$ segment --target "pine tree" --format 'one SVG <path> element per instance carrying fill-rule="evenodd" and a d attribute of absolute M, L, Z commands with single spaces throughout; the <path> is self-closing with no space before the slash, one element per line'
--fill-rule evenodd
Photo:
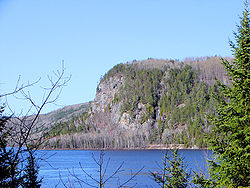
<path fill-rule="evenodd" d="M 213 137 L 208 139 L 210 146 L 216 157 L 216 160 L 210 161 L 210 176 L 213 181 L 219 187 L 229 187 L 231 186 L 236 187 L 241 186 L 245 187 L 250 186 L 250 140 L 249 111 L 250 104 L 249 103 L 249 93 L 250 82 L 249 84 L 250 76 L 249 71 L 250 49 L 250 39 L 249 16 L 248 3 L 246 0 L 245 6 L 239 27 L 237 25 L 238 33 L 235 33 L 235 45 L 232 41 L 230 44 L 233 50 L 234 59 L 231 63 L 223 59 L 223 64 L 229 77 L 231 78 L 232 84 L 231 88 L 219 82 L 219 86 L 222 92 L 223 96 L 217 98 L 219 102 L 216 113 L 211 119 L 214 126 L 213 133 Z"/>
<path fill-rule="evenodd" d="M 173 149 L 175 150 L 170 150 L 170 155 L 166 152 L 164 156 L 163 165 L 162 170 L 159 172 L 150 173 L 156 183 L 161 187 L 164 188 L 183 188 L 188 187 L 189 183 L 189 179 L 191 175 L 188 171 L 188 170 L 185 163 L 184 162 L 184 158 L 178 153 L 178 149 Z"/>
<path fill-rule="evenodd" d="M 20 171 L 17 167 L 19 162 L 19 159 L 15 159 L 15 155 L 14 148 L 8 148 L 7 142 L 10 133 L 10 129 L 8 129 L 6 125 L 10 117 L 4 116 L 3 115 L 4 110 L 4 106 L 0 106 L 0 187 L 17 187 L 19 186 L 21 181 L 22 181 L 22 176 L 20 175 Z"/>
<path fill-rule="evenodd" d="M 6 134 L 8 133 L 4 133 L 5 125 L 8 119 L 8 117 L 3 117 L 2 114 L 5 108 L 1 107 L 0 112 L 0 131 L 1 135 L 0 142 L 0 172 L 1 170 L 0 177 L 0 186 L 5 186 L 3 185 L 7 184 L 7 179 L 9 178 L 10 174 L 10 169 L 8 163 L 9 155 L 11 155 L 10 151 L 6 151 Z"/>
<path fill-rule="evenodd" d="M 38 168 L 36 161 L 36 160 L 34 156 L 34 152 L 33 154 L 31 150 L 31 152 L 29 152 L 29 155 L 27 159 L 28 161 L 28 163 L 24 170 L 24 182 L 22 186 L 25 188 L 40 188 L 41 186 L 42 179 L 38 179 L 39 166 Z"/>
<path fill-rule="evenodd" d="M 41 183 L 41 180 L 38 180 L 38 168 L 35 162 L 35 158 L 33 153 L 33 150 L 29 149 L 27 150 L 29 154 L 28 158 L 27 159 L 27 164 L 24 164 L 23 162 L 25 158 L 20 155 L 17 155 L 17 154 L 14 147 L 8 147 L 8 141 L 10 138 L 10 134 L 11 128 L 7 127 L 7 123 L 11 117 L 7 116 L 3 116 L 4 108 L 3 106 L 0 106 L 0 187 L 25 187 L 36 188 L 40 187 Z"/>

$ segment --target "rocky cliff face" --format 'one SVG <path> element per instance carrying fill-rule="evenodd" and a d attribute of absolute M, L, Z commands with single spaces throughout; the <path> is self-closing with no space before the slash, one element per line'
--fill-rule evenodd
<path fill-rule="evenodd" d="M 106 127 L 111 126 L 111 127 L 115 126 L 123 129 L 138 128 L 142 126 L 140 122 L 142 118 L 146 112 L 146 106 L 141 103 L 138 104 L 138 108 L 133 112 L 133 117 L 127 112 L 122 112 L 122 107 L 123 103 L 122 100 L 118 102 L 114 101 L 121 91 L 121 87 L 125 84 L 124 76 L 119 75 L 115 75 L 103 80 L 98 84 L 95 100 L 91 102 L 89 110 L 89 119 L 97 126 L 104 126 Z"/>
<path fill-rule="evenodd" d="M 124 84 L 124 77 L 120 75 L 115 75 L 113 76 L 108 78 L 100 82 L 97 88 L 96 95 L 95 99 L 91 103 L 89 110 L 90 118 L 95 118 L 93 117 L 102 114 L 105 116 L 108 114 L 112 117 L 109 121 L 110 122 L 102 122 L 107 125 L 112 124 L 116 125 L 119 121 L 121 104 L 118 104 L 118 105 L 114 103 L 114 99 L 115 95 L 119 92 L 119 88 Z"/>
<path fill-rule="evenodd" d="M 95 99 L 91 102 L 88 114 L 89 114 L 90 120 L 93 123 L 97 126 L 108 126 L 112 125 L 118 127 L 127 129 L 131 128 L 146 127 L 153 127 L 158 126 L 157 119 L 163 119 L 164 121 L 164 116 L 161 116 L 159 107 L 155 108 L 155 113 L 156 117 L 150 118 L 143 122 L 142 120 L 146 113 L 147 109 L 145 104 L 139 101 L 135 109 L 130 113 L 126 111 L 122 111 L 122 107 L 124 104 L 122 99 L 117 100 L 117 98 L 121 92 L 123 92 L 121 88 L 125 85 L 126 81 L 126 74 L 121 73 L 120 72 L 110 76 L 106 76 L 98 85 Z M 166 88 L 163 82 L 169 79 L 169 70 L 175 68 L 180 68 L 181 66 L 190 65 L 194 70 L 199 72 L 197 76 L 197 81 L 206 83 L 212 86 L 215 82 L 215 78 L 220 79 L 224 84 L 229 84 L 229 79 L 226 77 L 225 72 L 223 67 L 220 63 L 219 57 L 215 57 L 211 58 L 204 58 L 188 59 L 184 62 L 175 61 L 171 60 L 156 60 L 152 59 L 141 61 L 129 63 L 129 66 L 134 66 L 138 70 L 165 69 L 162 78 L 160 82 L 161 87 L 158 88 L 158 93 L 161 97 L 163 93 L 167 93 L 172 88 Z M 185 107 L 185 103 L 180 103 L 182 104 L 178 104 L 177 108 L 182 109 L 180 108 Z M 179 126 L 178 129 L 182 130 L 184 126 Z M 101 121 L 95 121 L 99 119 Z"/>

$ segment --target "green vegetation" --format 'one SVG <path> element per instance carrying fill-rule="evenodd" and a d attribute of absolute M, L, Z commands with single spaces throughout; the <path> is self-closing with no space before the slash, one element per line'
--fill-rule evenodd
<path fill-rule="evenodd" d="M 211 96 L 217 89 L 215 85 L 211 86 L 203 82 L 198 82 L 197 75 L 199 74 L 189 66 L 181 64 L 180 68 L 168 68 L 166 65 L 165 69 L 158 69 L 154 68 L 148 69 L 136 69 L 134 65 L 128 66 L 124 74 L 126 76 L 126 80 L 119 93 L 117 101 L 122 101 L 123 105 L 122 106 L 121 113 L 128 112 L 133 117 L 138 108 L 138 104 L 144 104 L 146 108 L 145 113 L 141 120 L 141 123 L 145 122 L 151 119 L 157 120 L 159 126 L 153 128 L 151 136 L 150 143 L 168 143 L 185 144 L 186 147 L 196 145 L 199 147 L 206 147 L 206 143 L 204 141 L 204 136 L 209 127 L 206 117 L 206 115 L 214 110 L 214 101 Z M 174 130 L 173 134 L 169 135 L 167 139 L 162 137 L 164 133 L 169 132 L 169 130 Z M 185 129 L 181 131 L 174 131 L 179 128 Z"/>
<path fill-rule="evenodd" d="M 0 151 L 0 187 L 28 187 L 38 188 L 41 184 L 42 179 L 38 180 L 38 168 L 37 163 L 34 156 L 34 150 L 29 148 L 25 149 L 24 148 L 17 153 L 17 148 L 13 147 L 9 147 L 11 139 L 13 139 L 11 132 L 12 130 L 7 126 L 7 122 L 9 121 L 11 117 L 7 117 L 3 115 L 4 109 L 3 105 L 0 108 Z M 23 156 L 27 156 L 27 158 Z"/>
<path fill-rule="evenodd" d="M 194 146 L 203 147 L 209 146 L 216 158 L 210 161 L 209 178 L 194 173 L 192 182 L 196 185 L 202 187 L 250 187 L 250 128 L 249 123 L 250 101 L 249 97 L 250 89 L 249 81 L 250 40 L 249 15 L 247 0 L 246 6 L 238 31 L 235 35 L 236 44 L 231 42 L 234 58 L 232 62 L 225 60 L 221 61 L 231 79 L 231 86 L 226 85 L 219 81 L 217 85 L 213 85 L 210 76 L 208 81 L 204 82 L 208 77 L 198 69 L 187 63 L 176 62 L 172 60 L 167 63 L 152 63 L 153 59 L 149 59 L 149 64 L 136 62 L 118 65 L 108 72 L 101 81 L 117 75 L 124 77 L 124 82 L 109 104 L 105 104 L 106 108 L 96 114 L 86 113 L 73 117 L 68 121 L 58 123 L 52 126 L 47 135 L 49 146 L 74 148 L 78 147 L 93 148 L 136 148 L 151 144 L 182 144 L 186 147 Z M 10 118 L 3 115 L 4 107 L 0 106 L 0 187 L 40 187 L 42 182 L 38 178 L 38 166 L 34 155 L 36 150 L 40 145 L 40 140 L 36 141 L 33 137 L 29 140 L 31 132 L 40 113 L 40 110 L 31 125 L 27 126 L 25 123 L 26 117 L 19 123 L 21 135 L 15 135 L 14 128 L 6 125 Z M 150 174 L 161 187 L 188 187 L 191 175 L 188 171 L 182 157 L 178 155 L 178 150 L 171 150 L 170 155 L 164 154 L 163 166 L 162 170 Z M 120 117 L 127 113 L 138 128 L 117 128 L 111 120 L 112 105 L 120 105 Z M 100 154 L 100 160 L 96 162 L 100 170 L 100 181 L 96 180 L 102 188 L 110 177 L 105 180 L 103 178 L 106 171 L 102 174 L 103 160 L 103 154 Z M 55 119 L 61 119 L 65 116 L 74 112 L 73 108 L 54 115 Z M 16 149 L 11 140 L 17 141 L 17 137 L 19 142 Z M 211 118 L 207 119 L 207 114 L 211 114 Z M 177 64 L 171 67 L 168 63 Z M 48 102 L 45 101 L 40 109 Z M 147 122 L 151 123 L 145 128 Z M 52 144 L 49 139 L 54 139 Z M 114 175 L 119 171 L 119 166 Z M 204 142 L 207 135 L 207 143 Z M 91 175 L 85 174 L 93 179 Z M 12 147 L 8 148 L 11 143 Z"/>
<path fill-rule="evenodd" d="M 173 150 L 169 150 L 170 154 L 166 151 L 165 155 L 164 153 L 164 158 L 162 162 L 162 169 L 158 171 L 152 172 L 151 171 L 151 175 L 156 183 L 158 183 L 159 186 L 163 188 L 184 188 L 189 186 L 190 184 L 190 180 L 191 174 L 188 170 L 186 165 L 184 162 L 184 158 L 180 155 L 179 154 L 177 149 Z"/>
<path fill-rule="evenodd" d="M 235 58 L 232 64 L 227 61 L 222 61 L 228 74 L 232 80 L 232 87 L 228 87 L 219 82 L 219 86 L 223 94 L 224 98 L 218 98 L 219 102 L 217 110 L 217 114 L 213 117 L 212 122 L 214 126 L 213 132 L 214 134 L 213 138 L 208 139 L 212 149 L 216 155 L 218 161 L 211 161 L 211 178 L 215 179 L 217 184 L 225 186 L 242 186 L 246 187 L 250 185 L 250 142 L 249 110 L 250 106 L 250 100 L 249 96 L 250 90 L 250 75 L 249 71 L 250 63 L 250 39 L 249 16 L 248 6 L 246 8 L 241 19 L 241 24 L 238 28 L 238 34 L 235 35 L 236 39 L 236 44 L 231 43 Z"/>
<path fill-rule="evenodd" d="M 22 183 L 22 187 L 27 188 L 39 188 L 41 187 L 42 179 L 39 179 L 38 177 L 39 169 L 39 165 L 38 167 L 37 162 L 33 152 L 30 152 L 28 157 L 27 158 L 28 163 L 24 170 L 24 182 Z"/>
<path fill-rule="evenodd" d="M 63 118 L 69 114 L 73 113 L 74 111 L 71 107 L 70 109 L 62 111 L 57 112 L 53 117 L 53 120 L 56 121 L 63 119 Z"/>
<path fill-rule="evenodd" d="M 127 64 L 123 64 L 121 63 L 115 66 L 105 74 L 103 78 L 102 77 L 101 81 L 113 76 L 118 74 L 120 73 L 124 73 L 122 72 L 126 71 L 127 67 Z"/>
<path fill-rule="evenodd" d="M 5 107 L 1 106 L 0 113 L 0 131 L 1 135 L 0 142 L 0 152 L 1 150 L 0 157 L 0 171 L 1 169 L 0 178 L 0 187 L 2 187 L 6 186 L 6 187 L 10 186 L 14 185 L 12 186 L 18 185 L 20 180 L 14 176 L 19 172 L 17 171 L 18 159 L 17 161 L 13 160 L 15 159 L 14 150 L 12 149 L 8 150 L 7 147 L 7 140 L 9 136 L 9 131 L 5 131 L 7 121 L 11 118 L 3 116 L 4 108 Z"/>
<path fill-rule="evenodd" d="M 159 98 L 159 94 L 158 93 L 161 86 L 160 87 L 160 82 L 164 72 L 165 71 L 157 69 L 143 70 L 136 70 L 131 66 L 130 66 L 125 73 L 126 75 L 126 80 L 124 85 L 121 89 L 119 94 L 119 98 L 121 98 L 123 102 L 122 110 L 122 114 L 124 112 L 132 112 L 136 109 L 138 108 L 138 104 L 140 103 L 147 104 L 146 110 L 147 112 L 145 115 L 147 120 L 149 118 L 153 118 L 156 116 L 155 107 L 157 106 Z"/>
<path fill-rule="evenodd" d="M 102 101 L 99 103 L 105 103 L 105 107 L 104 112 L 90 112 L 73 117 L 67 121 L 57 123 L 51 127 L 48 133 L 48 138 L 57 138 L 52 145 L 55 147 L 67 142 L 66 146 L 72 148 L 76 140 L 81 145 L 87 142 L 88 147 L 106 147 L 110 148 L 117 147 L 132 147 L 132 145 L 139 147 L 143 147 L 150 144 L 182 144 L 186 147 L 192 147 L 195 145 L 200 148 L 208 147 L 205 141 L 205 135 L 210 131 L 211 127 L 206 115 L 214 112 L 216 102 L 212 97 L 213 93 L 219 95 L 217 87 L 218 86 L 201 81 L 200 78 L 207 78 L 190 65 L 181 62 L 169 61 L 162 61 L 150 59 L 144 62 L 136 62 L 117 65 L 106 74 L 100 83 L 107 84 L 112 77 L 116 79 L 123 77 L 122 83 L 109 102 Z M 115 132 L 113 126 L 120 123 L 119 121 L 112 125 L 112 115 L 120 115 L 120 122 L 124 113 L 135 123 L 139 126 L 152 121 L 152 126 L 143 130 L 139 129 L 135 132 L 125 131 L 116 126 Z M 213 59 L 217 64 L 218 58 L 205 58 L 213 63 Z M 114 106 L 119 107 L 119 111 L 112 112 Z M 103 138 L 112 133 L 112 137 Z M 62 135 L 68 135 L 68 137 L 62 137 Z M 205 64 L 209 67 L 211 63 Z M 97 92 L 107 92 L 101 90 Z M 91 139 L 91 142 L 85 139 Z"/>
<path fill-rule="evenodd" d="M 77 129 L 73 122 L 74 122 L 74 121 L 73 117 L 70 121 L 70 123 L 66 122 L 62 123 L 62 122 L 55 124 L 50 130 L 48 134 L 49 134 L 48 136 L 52 137 L 61 135 L 66 134 L 73 133 L 77 132 Z"/>
<path fill-rule="evenodd" d="M 207 140 L 210 145 L 211 150 L 214 152 L 216 158 L 210 161 L 210 179 L 208 180 L 203 177 L 196 177 L 198 182 L 204 187 L 207 185 L 215 187 L 250 187 L 250 133 L 249 118 L 250 98 L 249 100 L 250 86 L 249 82 L 250 78 L 249 68 L 250 66 L 250 39 L 249 16 L 248 4 L 246 0 L 246 7 L 241 20 L 241 24 L 238 28 L 238 33 L 235 34 L 236 44 L 230 43 L 233 50 L 234 59 L 231 63 L 225 60 L 223 62 L 224 67 L 225 65 L 226 70 L 232 81 L 232 86 L 229 87 L 219 82 L 219 89 L 221 90 L 222 96 L 218 97 L 215 96 L 218 101 L 216 112 L 211 118 L 213 126 L 212 135 Z"/>
<path fill-rule="evenodd" d="M 211 98 L 212 93 L 216 91 L 216 86 L 210 86 L 202 82 L 200 84 L 197 80 L 197 73 L 193 71 L 190 66 L 186 66 L 182 69 L 173 69 L 169 71 L 168 78 L 165 79 L 164 86 L 166 88 L 164 93 L 160 99 L 159 103 L 160 111 L 160 118 L 165 126 L 169 128 L 177 128 L 183 125 L 187 125 L 187 129 L 183 130 L 181 134 L 174 135 L 175 143 L 184 144 L 187 146 L 193 145 L 197 145 L 199 147 L 206 147 L 206 145 L 203 141 L 205 132 L 210 127 L 206 120 L 206 114 L 212 111 L 213 109 L 214 102 Z"/>

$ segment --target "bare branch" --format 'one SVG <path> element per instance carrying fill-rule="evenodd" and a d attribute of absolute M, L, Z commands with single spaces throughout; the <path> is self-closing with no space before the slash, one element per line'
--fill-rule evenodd
<path fill-rule="evenodd" d="M 74 169 L 73 167 L 73 172 L 72 174 L 69 170 L 70 175 L 71 175 L 75 178 L 77 179 L 78 183 L 82 186 L 80 182 L 81 182 L 91 187 L 93 187 L 97 188 L 99 187 L 89 184 L 88 182 L 81 179 L 76 175 L 75 176 Z M 88 174 L 84 171 L 83 171 L 86 175 L 90 175 Z"/>
<path fill-rule="evenodd" d="M 140 170 L 139 170 L 134 174 L 131 173 L 131 177 L 121 185 L 118 187 L 123 187 L 124 186 L 135 178 L 144 168 L 143 166 Z"/>
<path fill-rule="evenodd" d="M 7 96 L 16 94 L 21 91 L 25 89 L 26 88 L 27 88 L 36 84 L 40 81 L 40 77 L 37 81 L 30 83 L 25 84 L 27 85 L 23 85 L 23 84 L 19 86 L 19 82 L 20 82 L 21 77 L 19 74 L 19 77 L 17 81 L 16 86 L 14 90 L 8 93 L 2 94 L 1 93 L 0 98 L 5 97 Z"/>
<path fill-rule="evenodd" d="M 80 162 L 79 163 L 81 169 L 84 173 L 85 174 L 90 178 L 97 183 L 99 183 L 99 181 L 98 181 L 85 171 L 82 166 Z"/>
<path fill-rule="evenodd" d="M 104 187 L 107 182 L 123 171 L 122 169 L 124 162 L 121 163 L 111 175 L 106 178 L 105 177 L 106 172 L 110 162 L 110 158 L 108 159 L 104 168 L 104 157 L 105 154 L 102 150 L 99 155 L 99 160 L 96 160 L 96 159 L 93 153 L 92 154 L 92 158 L 98 166 L 99 168 L 100 169 L 96 171 L 99 173 L 99 179 L 96 179 L 91 175 L 84 170 L 80 162 L 79 164 L 81 169 L 84 174 L 92 180 L 99 186 L 92 185 L 86 181 L 81 179 L 74 173 L 74 169 L 73 168 L 73 173 L 70 172 L 71 175 L 75 178 L 76 178 L 79 183 L 83 183 L 91 187 Z M 131 181 L 142 171 L 144 167 L 140 169 L 140 170 L 133 174 L 131 171 L 131 177 L 124 182 L 120 185 L 119 178 L 118 176 L 118 187 L 122 187 L 129 183 Z M 104 169 L 104 173 L 103 171 L 103 167 Z"/>
<path fill-rule="evenodd" d="M 103 176 L 105 176 L 107 168 L 108 168 L 110 160 L 110 158 L 109 158 L 106 164 L 106 166 L 104 170 Z"/>
<path fill-rule="evenodd" d="M 27 88 L 32 86 L 38 83 L 40 79 L 34 82 L 25 84 L 20 84 L 21 77 L 19 76 L 15 89 L 11 92 L 0 95 L 0 97 L 6 97 L 7 106 L 12 113 L 11 118 L 8 123 L 4 124 L 4 131 L 1 131 L 1 142 L 2 140 L 2 135 L 6 133 L 7 137 L 4 141 L 3 139 L 4 144 L 1 148 L 5 153 L 12 154 L 8 160 L 10 171 L 10 182 L 16 182 L 18 185 L 11 185 L 11 187 L 18 187 L 23 183 L 19 179 L 25 178 L 25 172 L 27 165 L 27 156 L 34 156 L 37 150 L 45 140 L 44 139 L 44 131 L 42 130 L 38 131 L 34 129 L 36 125 L 42 110 L 47 104 L 54 103 L 58 98 L 61 93 L 62 89 L 70 79 L 70 77 L 65 77 L 64 72 L 65 70 L 63 65 L 62 69 L 55 74 L 54 75 L 55 78 L 51 77 L 48 77 L 50 86 L 44 93 L 44 96 L 40 105 L 33 99 L 30 91 L 26 91 Z M 23 111 L 19 114 L 14 116 L 14 112 L 13 112 L 8 104 L 8 96 L 11 95 L 17 99 L 27 100 L 31 105 L 26 114 L 23 117 Z M 43 160 L 44 156 L 36 156 L 36 160 Z M 32 116 L 29 115 L 33 108 L 35 108 L 35 114 Z M 19 98 L 15 95 L 20 93 L 23 98 Z M 60 178 L 63 185 L 67 187 L 61 178 L 61 173 Z M 5 147 L 11 147 L 8 151 Z M 74 187 L 74 182 L 72 184 Z M 68 183 L 71 185 L 71 182 Z M 60 180 L 58 184 L 59 186 Z"/>
<path fill-rule="evenodd" d="M 19 145 L 18 149 L 16 153 L 16 160 L 17 158 L 19 153 L 24 144 L 27 142 L 28 138 L 30 135 L 32 129 L 35 125 L 38 118 L 42 110 L 45 106 L 46 104 L 54 102 L 58 97 L 58 96 L 50 101 L 49 100 L 53 92 L 54 92 L 59 88 L 60 88 L 66 84 L 69 80 L 69 78 L 64 78 L 64 72 L 65 70 L 63 66 L 62 69 L 59 75 L 57 75 L 57 80 L 56 78 L 55 83 L 50 77 L 50 81 L 52 85 L 47 95 L 41 105 L 41 106 L 36 105 L 33 101 L 29 93 L 27 95 L 24 91 L 23 93 L 25 98 L 30 101 L 33 106 L 37 109 L 37 113 L 30 124 L 29 128 L 28 128 L 26 133 L 24 134 L 22 142 Z"/>
<path fill-rule="evenodd" d="M 65 188 L 67 188 L 66 184 L 63 182 L 62 177 L 60 171 L 59 172 L 59 176 L 60 180 Z"/>
<path fill-rule="evenodd" d="M 125 162 L 122 162 L 113 174 L 107 178 L 104 182 L 104 185 L 109 179 L 113 178 L 116 174 L 120 172 L 120 170 L 122 167 L 124 163 Z"/>

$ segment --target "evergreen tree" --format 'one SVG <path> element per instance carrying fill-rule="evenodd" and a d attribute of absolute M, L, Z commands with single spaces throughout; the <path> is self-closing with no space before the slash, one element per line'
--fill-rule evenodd
<path fill-rule="evenodd" d="M 213 136 L 208 139 L 210 146 L 216 157 L 216 160 L 210 161 L 210 176 L 213 182 L 219 187 L 229 187 L 231 186 L 236 187 L 241 186 L 245 187 L 250 186 L 250 140 L 249 111 L 250 104 L 249 103 L 249 93 L 250 82 L 249 84 L 250 76 L 249 72 L 250 48 L 250 38 L 249 17 L 248 2 L 246 1 L 246 5 L 241 20 L 241 24 L 237 27 L 239 32 L 235 34 L 236 43 L 230 42 L 233 52 L 234 58 L 233 62 L 229 62 L 223 59 L 223 64 L 227 72 L 231 79 L 232 83 L 231 88 L 219 82 L 219 86 L 224 97 L 218 97 L 219 102 L 216 113 L 211 119 L 214 126 L 213 132 Z"/>
<path fill-rule="evenodd" d="M 22 177 L 18 168 L 17 168 L 19 161 L 20 160 L 15 158 L 15 153 L 13 147 L 12 148 L 8 148 L 7 142 L 10 133 L 10 129 L 8 129 L 6 125 L 10 117 L 4 116 L 3 117 L 4 108 L 2 105 L 0 108 L 0 187 L 18 187 L 22 181 Z"/>
<path fill-rule="evenodd" d="M 37 165 L 34 155 L 34 152 L 33 154 L 31 150 L 29 153 L 28 159 L 27 157 L 28 163 L 24 170 L 24 180 L 23 187 L 26 188 L 37 188 L 41 187 L 41 185 L 42 179 L 38 180 L 38 176 L 39 168 Z"/>
<path fill-rule="evenodd" d="M 184 162 L 184 158 L 182 156 L 178 154 L 178 149 L 174 149 L 176 150 L 170 150 L 170 155 L 166 152 L 164 156 L 163 165 L 162 170 L 159 172 L 150 173 L 156 183 L 158 183 L 159 186 L 163 188 L 183 188 L 188 187 L 189 183 L 189 179 L 191 174 L 189 173 L 187 168 Z"/>
<path fill-rule="evenodd" d="M 8 167 L 8 163 L 9 155 L 11 155 L 10 150 L 9 152 L 5 151 L 6 147 L 6 135 L 7 133 L 4 134 L 5 125 L 8 119 L 7 117 L 3 117 L 2 114 L 4 109 L 5 108 L 1 107 L 0 114 L 0 131 L 1 135 L 0 140 L 0 169 L 1 173 L 0 174 L 0 186 L 4 186 L 6 183 L 6 182 L 10 175 L 10 169 Z"/>
<path fill-rule="evenodd" d="M 35 158 L 33 152 L 33 150 L 28 148 L 27 151 L 23 150 L 21 154 L 18 155 L 14 147 L 10 147 L 8 142 L 11 136 L 10 132 L 11 130 L 7 125 L 8 120 L 11 118 L 3 115 L 4 109 L 3 105 L 0 108 L 0 165 L 0 187 L 28 187 L 35 188 L 40 187 L 41 181 L 42 180 L 38 180 L 38 168 L 35 162 Z M 27 164 L 25 164 L 26 159 L 23 156 L 24 152 L 28 154 L 27 160 Z"/>

